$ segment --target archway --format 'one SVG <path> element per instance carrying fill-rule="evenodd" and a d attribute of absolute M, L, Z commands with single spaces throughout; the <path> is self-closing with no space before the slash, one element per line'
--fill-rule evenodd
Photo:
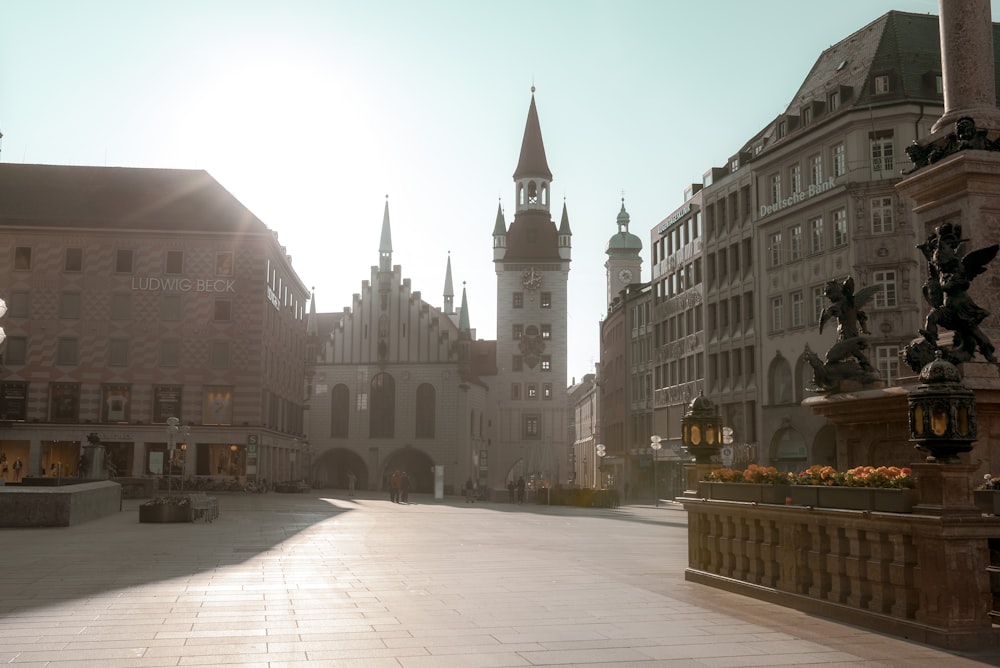
<path fill-rule="evenodd" d="M 348 473 L 353 471 L 356 477 L 356 490 L 368 490 L 369 475 L 367 466 L 358 454 L 346 448 L 337 448 L 323 452 L 313 466 L 313 486 L 320 488 L 348 489 Z"/>
<path fill-rule="evenodd" d="M 388 489 L 388 477 L 394 471 L 406 471 L 410 485 L 410 491 L 418 493 L 434 493 L 434 461 L 424 452 L 410 446 L 406 446 L 390 455 L 386 460 L 381 474 L 380 489 Z"/>

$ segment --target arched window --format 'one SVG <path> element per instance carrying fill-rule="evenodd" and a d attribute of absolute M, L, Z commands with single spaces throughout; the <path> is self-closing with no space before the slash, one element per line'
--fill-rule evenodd
<path fill-rule="evenodd" d="M 525 205 L 525 194 L 523 186 L 518 186 L 518 201 L 519 205 Z"/>
<path fill-rule="evenodd" d="M 800 404 L 807 396 L 811 396 L 810 388 L 814 386 L 814 372 L 805 355 L 801 355 L 796 363 L 795 386 L 795 401 Z"/>
<path fill-rule="evenodd" d="M 369 434 L 371 438 L 392 438 L 394 434 L 395 406 L 395 383 L 391 375 L 383 372 L 375 375 L 371 381 L 370 390 Z"/>
<path fill-rule="evenodd" d="M 537 204 L 538 200 L 538 194 L 536 182 L 532 181 L 528 183 L 528 204 Z"/>
<path fill-rule="evenodd" d="M 541 191 L 541 202 L 543 206 L 548 206 L 548 186 L 544 182 Z"/>
<path fill-rule="evenodd" d="M 791 368 L 787 360 L 783 357 L 777 356 L 771 363 L 769 371 L 769 381 L 768 385 L 769 395 L 769 401 L 770 405 L 789 404 L 793 402 L 793 385 Z"/>
<path fill-rule="evenodd" d="M 331 438 L 347 438 L 349 434 L 350 396 L 350 392 L 347 386 L 343 384 L 338 384 L 333 387 L 331 394 Z"/>
<path fill-rule="evenodd" d="M 416 394 L 416 438 L 435 438 L 436 398 L 435 389 L 433 385 L 425 383 L 418 386 Z"/>

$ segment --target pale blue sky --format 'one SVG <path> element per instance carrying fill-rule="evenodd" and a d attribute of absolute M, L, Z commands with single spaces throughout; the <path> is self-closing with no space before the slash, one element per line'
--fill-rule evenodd
<path fill-rule="evenodd" d="M 341 311 L 376 263 L 384 200 L 388 193 L 396 263 L 428 302 L 441 306 L 447 252 L 451 253 L 457 298 L 467 280 L 471 320 L 479 338 L 496 338 L 496 290 L 491 237 L 499 198 L 512 219 L 514 171 L 533 83 L 550 168 L 556 223 L 565 197 L 574 234 L 570 292 L 569 381 L 591 371 L 599 358 L 599 322 L 605 313 L 604 253 L 624 194 L 633 232 L 644 241 L 643 280 L 648 280 L 649 230 L 681 204 L 684 188 L 713 166 L 721 166 L 742 144 L 782 111 L 822 51 L 890 10 L 938 14 L 938 0 L 840 0 L 832 4 L 793 0 L 620 0 L 456 1 L 235 0 L 3 0 L 0 16 L 0 160 L 10 162 L 206 169 L 280 236 L 306 286 L 315 286 L 319 311 Z"/>

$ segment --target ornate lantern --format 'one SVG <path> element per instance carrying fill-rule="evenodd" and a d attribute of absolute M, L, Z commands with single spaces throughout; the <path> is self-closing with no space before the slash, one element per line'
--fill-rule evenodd
<path fill-rule="evenodd" d="M 942 358 L 941 352 L 937 350 L 934 360 L 923 367 L 919 375 L 921 384 L 908 396 L 909 429 L 916 448 L 930 453 L 927 458 L 927 462 L 957 462 L 959 454 L 971 451 L 977 436 L 975 393 L 962 385 L 959 371 L 954 365 Z"/>
<path fill-rule="evenodd" d="M 685 414 L 681 419 L 682 437 L 682 442 L 688 453 L 694 456 L 697 464 L 711 464 L 711 458 L 719 453 L 722 440 L 722 431 L 721 418 L 713 402 L 701 393 L 690 404 Z"/>

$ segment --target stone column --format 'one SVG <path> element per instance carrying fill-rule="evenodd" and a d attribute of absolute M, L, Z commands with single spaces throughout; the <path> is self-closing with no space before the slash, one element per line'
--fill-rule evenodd
<path fill-rule="evenodd" d="M 939 17 L 945 113 L 931 128 L 934 135 L 951 132 L 956 120 L 964 115 L 974 118 L 977 127 L 994 131 L 1000 130 L 1000 112 L 996 107 L 996 93 L 992 19 L 990 0 L 939 0 Z"/>

